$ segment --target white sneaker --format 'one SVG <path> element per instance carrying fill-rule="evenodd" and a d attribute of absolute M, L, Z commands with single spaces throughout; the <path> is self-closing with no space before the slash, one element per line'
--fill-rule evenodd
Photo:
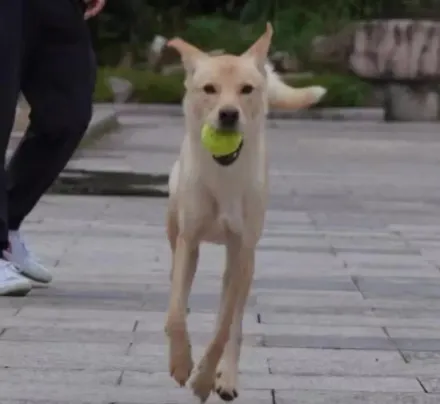
<path fill-rule="evenodd" d="M 16 269 L 14 265 L 10 262 L 0 258 L 0 296 L 24 296 L 31 290 L 32 286 L 30 281 L 19 274 Z"/>
<path fill-rule="evenodd" d="M 8 249 L 3 252 L 4 258 L 14 264 L 20 274 L 34 281 L 42 283 L 50 283 L 52 279 L 52 275 L 27 248 L 18 231 L 9 231 L 9 241 L 10 245 Z"/>

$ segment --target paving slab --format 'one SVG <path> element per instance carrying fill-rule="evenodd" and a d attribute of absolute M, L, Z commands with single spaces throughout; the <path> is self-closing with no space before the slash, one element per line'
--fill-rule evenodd
<path fill-rule="evenodd" d="M 431 124 L 386 124 L 378 122 L 291 121 L 273 119 L 268 125 L 271 159 L 271 196 L 264 234 L 256 255 L 255 279 L 245 315 L 243 349 L 240 367 L 241 390 L 238 402 L 246 404 L 401 404 L 440 404 L 440 254 L 440 189 L 438 185 L 440 142 L 438 127 Z M 188 389 L 178 389 L 167 374 L 167 346 L 163 330 L 168 302 L 170 259 L 164 223 L 167 202 L 162 198 L 46 195 L 24 224 L 24 238 L 47 265 L 53 268 L 54 280 L 50 286 L 38 286 L 25 298 L 0 298 L 0 403 L 5 404 L 173 404 L 197 402 Z M 69 167 L 132 173 L 167 173 L 178 152 L 182 134 L 182 118 L 122 113 L 120 130 L 74 157 Z M 203 245 L 197 274 L 189 304 L 189 324 L 195 360 L 200 358 L 214 331 L 225 253 L 219 246 Z M 213 395 L 209 402 L 221 402 Z"/>
<path fill-rule="evenodd" d="M 440 395 L 432 395 L 421 393 L 391 393 L 349 392 L 333 392 L 311 391 L 297 391 L 293 394 L 290 392 L 275 392 L 275 402 L 281 404 L 288 404 L 292 403 L 299 404 L 374 404 L 378 403 L 385 404 L 408 403 L 415 404 L 438 404 L 440 399 Z"/>

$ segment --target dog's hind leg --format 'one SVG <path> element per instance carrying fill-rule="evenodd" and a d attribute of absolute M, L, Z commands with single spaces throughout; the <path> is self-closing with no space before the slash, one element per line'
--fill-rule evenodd
<path fill-rule="evenodd" d="M 177 214 L 170 209 L 167 216 L 167 235 L 172 254 L 172 259 L 170 275 L 170 279 L 172 282 L 172 279 L 174 268 L 176 246 L 178 233 Z"/>
<path fill-rule="evenodd" d="M 171 280 L 171 295 L 169 305 L 166 329 L 169 339 L 169 367 L 170 375 L 183 387 L 190 376 L 193 366 L 191 351 L 191 347 L 186 323 L 187 307 L 189 295 L 197 265 L 199 253 L 199 249 L 198 242 L 186 240 L 183 236 L 178 235 L 176 239 L 175 248 L 173 255 L 173 266 Z"/>
<path fill-rule="evenodd" d="M 231 327 L 233 321 L 237 303 L 239 288 L 242 276 L 242 241 L 238 236 L 230 234 L 227 241 L 227 252 L 226 267 L 223 280 L 223 287 L 222 296 L 215 335 L 208 347 L 198 366 L 198 371 L 192 383 L 192 388 L 194 393 L 202 402 L 206 401 L 215 386 L 215 382 L 216 370 L 224 351 L 230 335 Z"/>
<path fill-rule="evenodd" d="M 238 384 L 239 362 L 242 339 L 242 322 L 246 304 L 253 278 L 254 270 L 254 265 L 255 249 L 248 249 L 242 253 L 244 258 L 239 283 L 239 289 L 237 303 L 235 309 L 233 322 L 231 327 L 229 339 L 224 351 L 221 362 L 217 370 L 215 389 L 217 393 L 223 401 L 231 401 L 238 397 Z"/>

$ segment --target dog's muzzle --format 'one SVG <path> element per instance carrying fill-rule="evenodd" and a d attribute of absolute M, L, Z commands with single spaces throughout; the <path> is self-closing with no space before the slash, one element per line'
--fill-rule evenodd
<path fill-rule="evenodd" d="M 219 128 L 226 130 L 235 130 L 237 127 L 239 120 L 239 111 L 234 107 L 225 107 L 220 110 L 218 114 L 218 118 Z"/>
<path fill-rule="evenodd" d="M 212 156 L 213 158 L 219 165 L 224 166 L 229 166 L 233 164 L 238 158 L 240 155 L 243 145 L 243 140 L 242 140 L 239 145 L 239 146 L 234 152 L 227 155 L 221 156 L 220 157 Z"/>

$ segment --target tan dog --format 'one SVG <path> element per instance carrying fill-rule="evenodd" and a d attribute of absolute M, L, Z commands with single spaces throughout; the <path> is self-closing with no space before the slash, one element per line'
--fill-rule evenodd
<path fill-rule="evenodd" d="M 192 381 L 192 388 L 195 395 L 204 403 L 214 389 L 224 401 L 230 401 L 237 397 L 238 368 L 242 336 L 242 319 L 253 276 L 255 250 L 262 232 L 268 195 L 268 174 L 264 128 L 269 104 L 291 108 L 300 108 L 317 102 L 326 91 L 320 87 L 294 89 L 283 83 L 267 64 L 267 54 L 271 42 L 272 28 L 268 23 L 266 32 L 241 56 L 224 55 L 211 57 L 177 37 L 168 43 L 181 54 L 186 72 L 186 92 L 183 103 L 186 131 L 179 159 L 173 167 L 169 182 L 170 195 L 167 228 L 172 253 L 171 292 L 166 329 L 169 340 L 169 368 L 171 376 L 182 386 L 187 383 L 193 368 L 190 342 L 186 322 L 187 303 L 198 260 L 199 244 L 203 241 L 226 245 L 227 255 L 220 306 L 215 334 L 200 363 Z M 243 135 L 242 148 L 227 157 L 216 159 L 201 145 L 201 130 L 205 122 L 218 129 L 239 130 Z"/>

